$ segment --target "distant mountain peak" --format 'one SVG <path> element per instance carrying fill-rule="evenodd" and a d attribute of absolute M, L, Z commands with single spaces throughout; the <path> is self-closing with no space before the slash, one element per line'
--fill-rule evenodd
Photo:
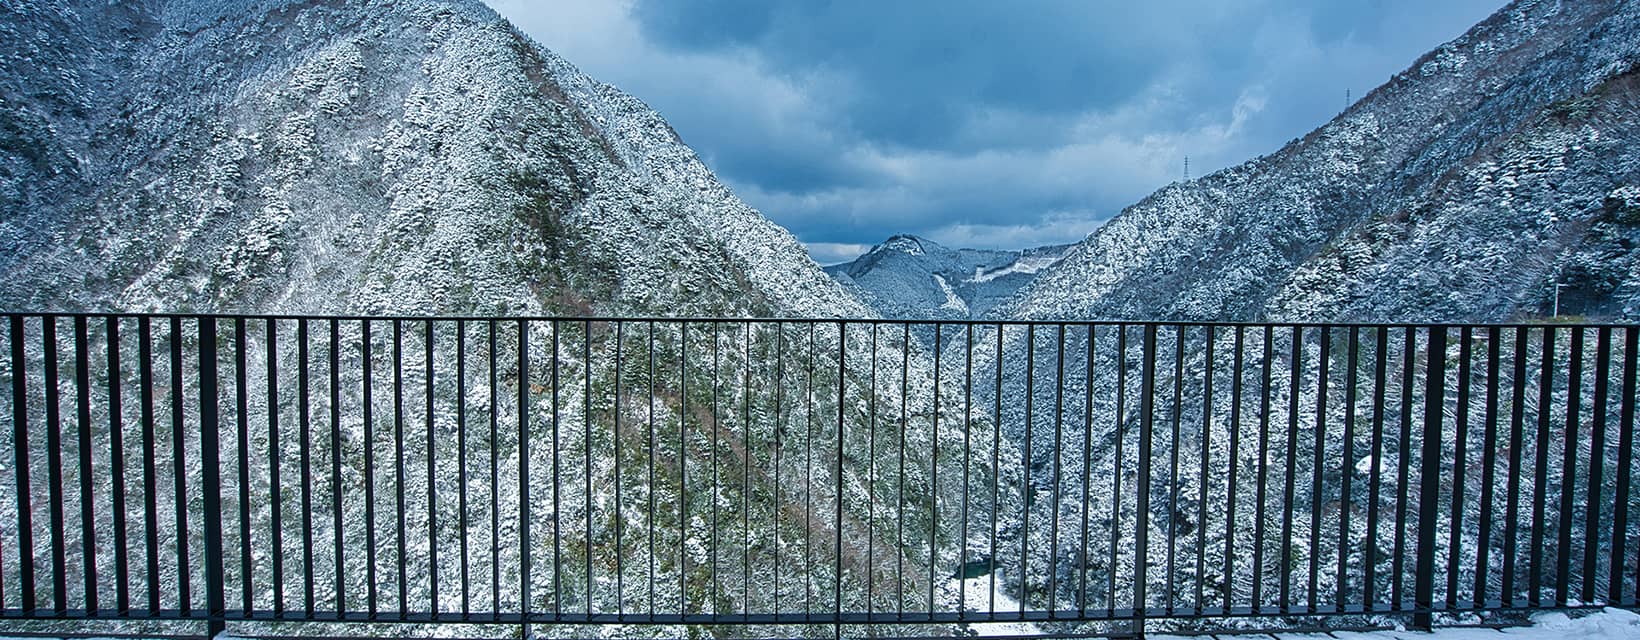
<path fill-rule="evenodd" d="M 853 261 L 827 267 L 827 272 L 849 287 L 886 317 L 906 319 L 965 319 L 982 317 L 999 302 L 1011 296 L 1040 270 L 1063 256 L 1069 245 L 1041 247 L 1015 251 L 980 249 L 953 249 L 919 236 L 900 234 L 892 236 Z"/>
<path fill-rule="evenodd" d="M 893 251 L 915 256 L 926 255 L 924 243 L 929 241 L 913 235 L 902 235 L 894 235 L 887 240 L 873 248 L 871 252 Z"/>

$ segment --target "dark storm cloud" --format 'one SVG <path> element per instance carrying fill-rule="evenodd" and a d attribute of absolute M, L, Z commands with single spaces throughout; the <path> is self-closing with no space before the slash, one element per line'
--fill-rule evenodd
<path fill-rule="evenodd" d="M 716 0 L 703 2 L 640 0 L 632 11 L 645 33 L 662 47 L 709 52 L 753 48 L 777 71 L 799 74 L 822 70 L 843 74 L 852 81 L 843 95 L 832 96 L 849 131 L 877 142 L 921 148 L 944 148 L 964 124 L 986 109 L 1005 109 L 1027 114 L 1062 115 L 1112 107 L 1132 98 L 1172 61 L 1167 49 L 1199 46 L 1177 31 L 1191 28 L 1155 5 L 1128 2 L 1112 9 L 1096 3 L 1017 3 L 969 0 L 930 2 L 882 2 L 851 0 L 841 2 Z M 1227 56 L 1210 56 L 1233 64 Z"/>
<path fill-rule="evenodd" d="M 1195 176 L 1267 153 L 1329 120 L 1344 107 L 1346 89 L 1359 98 L 1432 48 L 1460 34 L 1501 6 L 1503 0 L 1348 0 L 1049 1 L 907 0 L 630 0 L 490 0 L 501 12 L 591 74 L 634 94 L 654 106 L 743 198 L 798 235 L 823 259 L 836 259 L 895 233 L 919 233 L 947 242 L 1001 247 L 1074 241 L 1126 205 L 1179 176 L 1187 154 Z"/>

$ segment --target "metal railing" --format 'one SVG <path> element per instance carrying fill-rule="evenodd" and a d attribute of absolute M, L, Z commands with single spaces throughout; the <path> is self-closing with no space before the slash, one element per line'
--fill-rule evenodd
<path fill-rule="evenodd" d="M 210 624 L 266 621 L 606 625 L 785 626 L 788 632 L 871 633 L 907 625 L 1014 625 L 1011 632 L 1083 633 L 1195 625 L 1296 625 L 1325 618 L 1403 616 L 1421 627 L 1446 614 L 1637 604 L 1640 523 L 1634 512 L 1637 326 L 1488 325 L 1482 326 L 509 318 L 416 318 L 9 314 L 3 442 L 15 482 L 0 484 L 0 620 L 192 620 Z"/>

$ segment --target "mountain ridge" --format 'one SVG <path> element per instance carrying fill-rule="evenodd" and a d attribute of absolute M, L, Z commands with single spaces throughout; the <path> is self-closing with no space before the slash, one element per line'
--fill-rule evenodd
<path fill-rule="evenodd" d="M 1058 260 L 1072 245 L 1057 245 L 1010 251 L 946 247 L 931 240 L 910 234 L 898 234 L 887 239 L 852 261 L 825 267 L 825 271 L 870 304 L 884 317 L 906 320 L 949 320 L 982 318 L 993 307 L 1011 296 L 1040 270 Z"/>
<path fill-rule="evenodd" d="M 638 100 L 587 77 L 475 0 L 303 2 L 267 0 L 250 7 L 231 2 L 117 4 L 34 1 L 9 6 L 11 26 L 52 19 L 51 28 L 18 33 L 17 57 L 67 69 L 64 81 L 40 91 L 22 73 L 5 78 L 6 121 L 21 139 L 52 150 L 43 162 L 9 153 L 0 189 L 19 196 L 0 215 L 0 270 L 14 282 L 0 298 L 8 308 L 157 309 L 182 296 L 190 309 L 387 311 L 485 309 L 532 313 L 710 312 L 726 315 L 868 316 L 869 311 L 823 274 L 791 236 L 737 199 L 653 111 Z M 74 49 L 109 33 L 129 33 L 114 56 L 87 56 Z M 442 265 L 429 263 L 417 243 L 443 245 Z M 511 219 L 487 219 L 490 211 L 512 211 Z M 351 232 L 325 232 L 339 218 Z M 84 108 L 49 110 L 55 100 Z M 321 282 L 318 292 L 292 283 Z M 386 281 L 394 273 L 426 276 Z M 35 186 L 52 175 L 60 185 Z"/>
<path fill-rule="evenodd" d="M 1592 220 L 1588 205 L 1635 181 L 1633 156 L 1621 151 L 1635 131 L 1623 120 L 1545 122 L 1552 104 L 1584 98 L 1606 83 L 1632 72 L 1636 61 L 1636 3 L 1538 2 L 1513 2 L 1456 40 L 1434 49 L 1330 122 L 1270 154 L 1192 181 L 1171 184 L 1124 210 L 998 309 L 997 316 L 1028 319 L 1356 320 L 1500 321 L 1547 312 L 1544 278 L 1570 264 L 1598 262 L 1588 256 L 1620 252 L 1624 264 L 1633 264 L 1633 227 Z M 1448 189 L 1468 168 L 1496 160 L 1489 152 L 1581 129 L 1605 135 L 1600 160 L 1547 176 L 1533 168 L 1577 143 L 1538 145 L 1531 153 L 1503 159 L 1510 180 L 1531 179 L 1543 194 L 1529 208 L 1600 227 L 1573 239 L 1541 234 L 1529 227 L 1540 226 L 1511 199 Z M 1640 279 L 1607 273 L 1608 280 L 1586 311 L 1602 318 L 1640 315 Z M 1546 243 L 1558 257 L 1547 266 L 1523 258 L 1527 237 Z M 1475 233 L 1482 250 L 1466 250 L 1462 234 L 1417 234 L 1433 224 Z M 1362 258 L 1349 268 L 1322 264 L 1343 252 Z M 1613 93 L 1610 108 L 1624 110 L 1629 98 Z M 1573 182 L 1584 190 L 1571 193 L 1555 185 Z M 1408 243 L 1390 239 L 1399 233 L 1418 236 Z M 1442 289 L 1473 292 L 1451 299 Z"/>

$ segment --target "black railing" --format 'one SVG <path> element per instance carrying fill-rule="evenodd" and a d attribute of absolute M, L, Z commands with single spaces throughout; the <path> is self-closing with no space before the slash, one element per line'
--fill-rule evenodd
<path fill-rule="evenodd" d="M 1110 633 L 1158 628 L 1338 624 L 1403 616 L 1424 627 L 1436 616 L 1637 603 L 1640 517 L 1634 518 L 1637 326 L 1494 325 L 1480 326 L 907 322 L 838 320 L 395 318 L 9 314 L 5 440 L 16 482 L 0 485 L 0 619 L 208 622 L 365 622 L 536 625 L 552 633 L 579 625 L 785 625 L 783 633 L 882 634 L 901 626 L 1011 624 L 1010 632 Z"/>

